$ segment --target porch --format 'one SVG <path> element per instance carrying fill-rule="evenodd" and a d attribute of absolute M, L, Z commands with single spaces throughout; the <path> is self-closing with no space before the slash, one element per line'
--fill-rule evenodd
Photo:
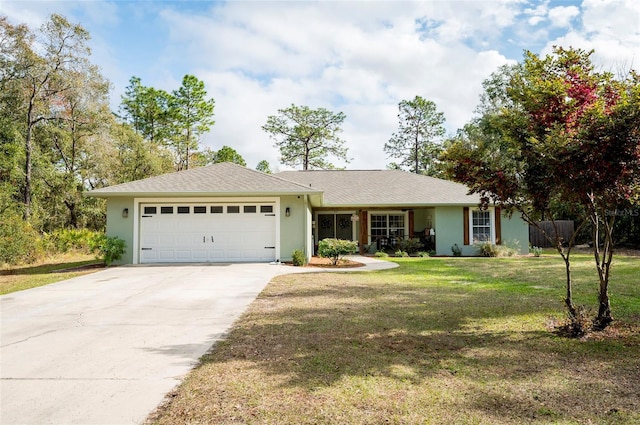
<path fill-rule="evenodd" d="M 418 238 L 423 245 L 422 251 L 434 251 L 436 246 L 435 207 L 425 207 L 423 208 L 410 208 L 390 209 L 380 208 L 332 210 L 326 209 L 317 209 L 313 211 L 313 231 L 314 245 L 316 249 L 319 241 L 328 238 L 334 238 L 358 241 L 360 254 L 371 253 L 378 251 L 395 251 L 398 247 L 400 241 L 404 239 Z"/>

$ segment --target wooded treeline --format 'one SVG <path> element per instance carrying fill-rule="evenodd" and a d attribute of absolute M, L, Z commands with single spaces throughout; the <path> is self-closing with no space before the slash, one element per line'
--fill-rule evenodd
<path fill-rule="evenodd" d="M 185 76 L 180 87 L 170 93 L 142 85 L 140 78 L 132 77 L 122 100 L 119 113 L 112 112 L 109 101 L 110 83 L 90 61 L 89 34 L 84 28 L 59 15 L 52 15 L 42 27 L 35 31 L 24 25 L 13 25 L 4 17 L 0 17 L 0 162 L 0 212 L 4 220 L 22 220 L 38 232 L 48 232 L 62 228 L 78 228 L 103 229 L 105 224 L 104 200 L 83 196 L 83 192 L 99 187 L 116 184 L 215 162 L 230 161 L 246 165 L 238 153 L 226 146 L 216 152 L 209 149 L 199 150 L 199 138 L 213 126 L 214 100 L 208 97 L 203 83 L 190 74 Z"/>

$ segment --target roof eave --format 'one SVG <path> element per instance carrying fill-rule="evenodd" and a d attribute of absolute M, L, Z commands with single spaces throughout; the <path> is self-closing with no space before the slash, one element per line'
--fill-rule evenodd
<path fill-rule="evenodd" d="M 437 207 L 445 207 L 449 206 L 454 207 L 475 206 L 479 204 L 479 200 L 475 202 L 449 202 L 439 203 L 435 202 L 423 203 L 378 203 L 356 204 L 337 204 L 325 203 L 319 207 L 328 208 L 351 208 L 356 209 L 379 208 L 409 209 L 414 208 Z"/>
<path fill-rule="evenodd" d="M 270 191 L 250 192 L 228 191 L 204 192 L 194 191 L 164 192 L 154 192 L 150 191 L 136 192 L 99 192 L 91 191 L 82 193 L 84 196 L 88 196 L 100 198 L 113 198 L 117 197 L 140 198 L 160 198 L 164 197 L 169 198 L 191 198 L 200 197 L 204 198 L 209 197 L 254 197 L 277 196 L 315 195 L 322 195 L 321 191 L 316 190 L 314 191 Z"/>

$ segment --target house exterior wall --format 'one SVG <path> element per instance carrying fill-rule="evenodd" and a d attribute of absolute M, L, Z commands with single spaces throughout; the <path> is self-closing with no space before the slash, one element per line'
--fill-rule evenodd
<path fill-rule="evenodd" d="M 455 244 L 462 249 L 462 255 L 477 255 L 477 249 L 473 246 L 464 246 L 463 213 L 463 207 L 455 206 L 443 206 L 434 208 L 434 224 L 436 232 L 435 236 L 436 242 L 436 251 L 437 255 L 452 255 L 452 251 L 451 247 Z"/>
<path fill-rule="evenodd" d="M 107 204 L 106 231 L 106 235 L 110 237 L 117 237 L 124 240 L 126 244 L 125 253 L 122 258 L 113 264 L 131 264 L 133 261 L 134 239 L 134 223 L 137 219 L 134 209 L 134 198 L 109 198 Z M 123 219 L 122 215 L 125 208 L 128 208 L 128 217 Z"/>
<path fill-rule="evenodd" d="M 293 250 L 303 250 L 309 257 L 309 239 L 311 239 L 310 208 L 305 201 L 304 194 L 297 196 L 284 196 L 280 197 L 280 214 L 281 222 L 280 231 L 280 261 L 291 261 Z M 290 208 L 290 216 L 286 217 L 286 208 Z"/>
<path fill-rule="evenodd" d="M 502 214 L 501 224 L 502 226 L 502 243 L 512 247 L 519 247 L 519 254 L 524 255 L 529 254 L 529 226 L 518 214 L 514 214 L 510 219 L 506 214 Z"/>
<path fill-rule="evenodd" d="M 280 245 L 279 261 L 291 261 L 293 250 L 303 250 L 308 259 L 314 254 L 313 222 L 315 213 L 305 195 L 279 196 L 279 207 L 280 223 L 279 227 Z M 418 208 L 414 210 L 414 230 L 418 232 L 430 226 L 435 228 L 436 254 L 441 255 L 452 255 L 451 247 L 456 244 L 461 248 L 463 256 L 477 255 L 477 248 L 472 245 L 464 245 L 463 206 L 442 206 L 440 207 Z M 107 201 L 107 236 L 118 237 L 126 242 L 126 254 L 115 264 L 130 264 L 136 261 L 134 238 L 135 232 L 139 232 L 139 228 L 136 224 L 138 213 L 134 198 L 112 197 Z M 517 214 L 510 218 L 502 214 L 501 225 L 501 236 L 503 243 L 512 246 L 518 246 L 520 254 L 528 254 L 528 225 Z M 354 226 L 355 241 L 361 234 L 360 228 L 367 225 L 356 221 Z M 128 217 L 124 218 L 122 215 L 124 208 L 128 209 Z M 286 208 L 289 208 L 290 216 L 286 216 Z"/>
<path fill-rule="evenodd" d="M 478 248 L 473 245 L 464 245 L 463 207 L 443 207 L 435 207 L 434 225 L 436 230 L 436 250 L 438 255 L 452 255 L 451 247 L 456 244 L 461 248 L 463 256 L 469 256 L 478 255 Z M 513 247 L 517 246 L 519 253 L 523 255 L 528 253 L 528 226 L 526 222 L 516 215 L 509 218 L 505 214 L 501 214 L 501 243 Z"/>

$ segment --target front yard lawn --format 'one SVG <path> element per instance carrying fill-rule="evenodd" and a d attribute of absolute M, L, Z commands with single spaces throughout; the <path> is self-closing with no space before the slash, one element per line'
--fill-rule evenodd
<path fill-rule="evenodd" d="M 95 259 L 95 255 L 72 253 L 60 254 L 37 263 L 24 266 L 0 269 L 0 295 L 7 294 L 13 292 L 45 285 L 68 279 L 96 271 L 103 262 Z"/>
<path fill-rule="evenodd" d="M 305 274 L 276 277 L 235 325 L 225 340 L 217 345 L 148 421 L 154 424 L 442 424 L 640 424 L 640 286 L 637 279 L 640 268 L 639 257 L 616 257 L 610 287 L 615 325 L 607 331 L 581 340 L 567 339 L 553 334 L 553 323 L 563 317 L 564 265 L 558 256 L 535 258 L 439 258 L 397 259 L 401 268 L 375 273 Z M 596 306 L 597 281 L 591 256 L 578 255 L 574 261 L 576 303 Z"/>

